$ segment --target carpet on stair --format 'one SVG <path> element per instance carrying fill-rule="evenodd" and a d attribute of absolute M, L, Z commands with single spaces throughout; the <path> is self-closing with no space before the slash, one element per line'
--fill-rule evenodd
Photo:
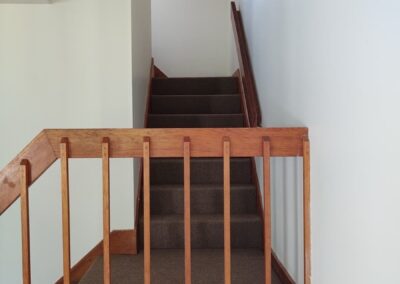
<path fill-rule="evenodd" d="M 156 284 L 177 284 L 184 283 L 184 250 L 163 249 L 165 250 L 151 250 L 151 283 Z M 208 249 L 204 250 L 192 250 L 192 284 L 219 284 L 224 283 L 224 263 L 223 250 L 215 250 Z M 252 250 L 232 250 L 232 284 L 264 284 L 264 258 L 261 250 Z M 112 256 L 111 263 L 111 267 L 112 283 L 124 284 L 139 283 L 143 283 L 143 254 L 141 253 L 135 256 L 119 255 Z M 80 284 L 88 284 L 103 283 L 103 259 L 99 257 L 86 275 L 81 279 Z M 281 284 L 277 276 L 273 271 L 272 276 L 272 284 Z"/>

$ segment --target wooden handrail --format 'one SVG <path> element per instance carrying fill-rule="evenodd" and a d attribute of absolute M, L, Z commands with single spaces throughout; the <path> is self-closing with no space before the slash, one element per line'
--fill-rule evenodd
<path fill-rule="evenodd" d="M 303 155 L 303 138 L 309 134 L 307 128 L 215 128 L 209 129 L 203 128 L 201 129 L 78 129 L 57 129 L 43 130 L 16 158 L 0 171 L 0 215 L 20 196 L 20 190 L 18 186 L 20 178 L 19 173 L 20 162 L 24 159 L 28 160 L 31 166 L 31 183 L 38 179 L 60 156 L 60 142 L 62 138 L 67 137 L 69 142 L 69 158 L 102 158 L 102 138 L 107 136 L 110 140 L 110 158 L 143 157 L 142 141 L 146 135 L 153 141 L 152 145 L 151 158 L 160 157 L 182 157 L 182 137 L 191 137 L 191 157 L 222 157 L 221 140 L 226 136 L 230 137 L 231 143 L 231 157 L 262 157 L 262 148 L 259 140 L 266 135 L 270 138 L 271 148 L 271 156 L 277 156 L 286 157 Z"/>
<path fill-rule="evenodd" d="M 13 200 L 10 196 L 18 197 L 21 193 L 21 221 L 23 238 L 23 274 L 24 283 L 30 283 L 29 230 L 29 213 L 28 190 L 33 180 L 40 176 L 58 157 L 61 161 L 62 222 L 63 234 L 63 259 L 64 283 L 70 283 L 71 277 L 70 238 L 69 176 L 68 161 L 72 158 L 101 158 L 103 162 L 103 185 L 104 283 L 110 283 L 110 210 L 109 205 L 110 195 L 109 158 L 143 158 L 144 204 L 144 275 L 145 283 L 150 284 L 151 266 L 150 257 L 150 158 L 183 158 L 184 162 L 185 277 L 185 284 L 191 283 L 190 209 L 190 158 L 195 157 L 216 157 L 223 158 L 224 176 L 224 257 L 225 283 L 231 282 L 230 182 L 230 158 L 235 157 L 263 157 L 264 165 L 264 233 L 265 265 L 265 284 L 271 284 L 270 164 L 270 157 L 284 157 L 303 156 L 304 235 L 305 283 L 310 284 L 310 164 L 308 132 L 307 128 L 204 128 L 202 129 L 62 129 L 44 130 L 7 167 L 0 172 L 0 204 L 2 209 L 10 206 Z M 18 179 L 16 183 L 9 182 Z M 36 156 L 44 158 L 39 160 Z"/>
<path fill-rule="evenodd" d="M 244 103 L 245 111 L 247 115 L 249 120 L 248 122 L 250 127 L 254 127 L 261 126 L 261 109 L 259 103 L 257 91 L 254 76 L 244 29 L 241 16 L 240 11 L 237 10 L 235 2 L 231 2 L 231 14 L 233 29 L 235 40 L 239 64 L 240 70 L 239 78 L 241 89 L 243 93 L 245 99 Z"/>

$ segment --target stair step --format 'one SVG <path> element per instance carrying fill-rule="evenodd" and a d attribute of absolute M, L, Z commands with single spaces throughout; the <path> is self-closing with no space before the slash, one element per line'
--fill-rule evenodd
<path fill-rule="evenodd" d="M 223 184 L 223 162 L 222 158 L 193 158 L 191 161 L 191 184 Z M 160 158 L 156 159 L 152 158 L 150 166 L 151 180 L 151 184 L 183 184 L 183 159 L 165 158 Z M 231 184 L 252 184 L 251 171 L 251 160 L 248 158 L 232 158 L 230 163 L 231 171 Z"/>
<path fill-rule="evenodd" d="M 244 123 L 243 114 L 149 114 L 148 119 L 148 127 L 151 128 L 210 128 L 239 127 L 243 127 Z"/>
<path fill-rule="evenodd" d="M 184 248 L 184 236 L 183 215 L 151 215 L 151 247 L 155 249 L 172 248 Z M 223 215 L 206 214 L 208 215 L 191 215 L 191 241 L 193 249 L 200 248 L 224 248 L 224 236 Z M 231 248 L 262 248 L 262 226 L 260 217 L 255 214 L 250 214 L 246 215 L 231 215 Z M 143 218 L 140 223 L 141 240 L 140 243 L 143 244 Z"/>
<path fill-rule="evenodd" d="M 191 95 L 212 94 L 234 94 L 239 92 L 237 78 L 233 77 L 206 77 L 204 78 L 168 78 L 164 79 L 158 78 L 152 80 L 152 91 L 153 95 L 164 95 L 169 94 L 178 95 L 193 94 Z"/>
<path fill-rule="evenodd" d="M 185 284 L 184 249 L 151 249 L 151 284 Z M 259 249 L 233 249 L 231 252 L 232 262 L 232 283 L 241 284 L 265 284 L 264 272 L 265 262 L 263 251 Z M 219 284 L 224 283 L 224 249 L 193 249 L 191 263 L 192 283 L 199 284 Z M 111 283 L 123 284 L 140 283 L 144 283 L 143 251 L 139 251 L 138 255 L 111 255 Z M 103 283 L 103 257 L 98 257 L 79 283 L 84 284 Z M 281 282 L 272 268 L 272 284 L 280 284 Z"/>
<path fill-rule="evenodd" d="M 241 105 L 240 96 L 237 94 L 228 94 L 226 95 L 184 95 L 186 96 L 178 95 L 153 95 L 151 98 L 151 113 L 154 114 L 237 114 L 241 112 Z"/>
<path fill-rule="evenodd" d="M 154 186 L 151 186 L 151 214 L 184 214 L 183 185 L 162 185 Z M 191 198 L 191 214 L 223 214 L 223 185 L 192 185 L 190 190 Z M 257 204 L 256 187 L 250 184 L 248 185 L 231 185 L 231 214 L 253 214 L 257 213 Z"/>

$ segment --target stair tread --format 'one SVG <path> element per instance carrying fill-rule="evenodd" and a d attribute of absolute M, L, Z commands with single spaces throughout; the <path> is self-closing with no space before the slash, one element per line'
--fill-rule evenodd
<path fill-rule="evenodd" d="M 194 114 L 160 114 L 152 113 L 148 115 L 154 117 L 195 117 L 208 117 L 206 118 L 213 117 L 241 117 L 244 115 L 240 113 L 236 113 L 218 114 L 210 114 L 206 113 Z"/>
<path fill-rule="evenodd" d="M 210 97 L 208 98 L 223 97 L 240 97 L 240 94 L 238 93 L 226 94 L 217 94 L 219 93 L 211 94 L 205 94 L 201 95 L 197 94 L 191 94 L 189 93 L 184 95 L 176 94 L 168 94 L 162 95 L 158 94 L 152 95 L 152 98 L 166 98 L 170 97 L 177 98 L 182 98 L 184 99 L 185 97 L 200 98 L 205 98 Z"/>
<path fill-rule="evenodd" d="M 151 249 L 151 275 L 152 283 L 159 284 L 181 284 L 185 283 L 184 256 L 184 249 Z M 232 263 L 232 283 L 242 284 L 246 283 L 259 284 L 265 283 L 264 276 L 264 268 L 265 258 L 262 250 L 258 249 L 231 249 Z M 198 283 L 217 284 L 224 283 L 224 249 L 192 249 L 192 283 Z M 143 251 L 139 251 L 138 255 L 111 255 L 111 269 L 112 283 L 126 284 L 129 283 L 143 283 L 144 268 L 143 267 Z M 84 284 L 103 283 L 103 257 L 98 257 L 90 269 L 83 277 L 80 283 Z M 281 284 L 279 278 L 272 268 L 272 284 Z"/>
<path fill-rule="evenodd" d="M 203 190 L 212 191 L 219 191 L 224 188 L 222 184 L 193 184 L 189 187 L 191 191 L 205 191 Z M 164 191 L 175 190 L 179 189 L 179 190 L 183 189 L 183 185 L 181 184 L 157 184 L 155 185 L 151 185 L 151 190 L 157 190 Z M 253 190 L 255 189 L 255 185 L 251 184 L 235 184 L 231 185 L 231 191 L 240 190 Z"/>
<path fill-rule="evenodd" d="M 148 127 L 151 128 L 221 128 L 240 127 L 244 127 L 244 116 L 238 113 L 236 114 L 149 114 L 148 119 Z"/>
<path fill-rule="evenodd" d="M 191 222 L 194 223 L 199 222 L 222 223 L 224 222 L 224 214 L 191 214 Z M 183 214 L 152 214 L 151 217 L 151 222 L 157 223 L 160 222 L 183 222 Z M 261 221 L 260 216 L 255 213 L 253 214 L 231 214 L 231 222 L 252 222 L 256 221 L 257 222 Z"/>
<path fill-rule="evenodd" d="M 184 94 L 189 92 L 197 94 L 227 93 L 238 93 L 238 82 L 237 78 L 233 77 L 188 77 L 186 78 L 164 78 L 162 79 L 158 78 L 152 80 L 152 90 L 153 94 L 159 94 L 161 95 L 174 93 L 177 94 Z"/>

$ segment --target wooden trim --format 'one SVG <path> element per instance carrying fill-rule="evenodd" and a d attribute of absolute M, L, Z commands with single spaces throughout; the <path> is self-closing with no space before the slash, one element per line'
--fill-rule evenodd
<path fill-rule="evenodd" d="M 224 262 L 225 284 L 231 284 L 231 238 L 230 201 L 230 147 L 231 143 L 228 137 L 225 137 L 223 143 L 223 148 L 224 156 L 223 154 L 224 186 L 224 207 L 223 205 L 224 211 Z"/>
<path fill-rule="evenodd" d="M 264 246 L 265 268 L 265 284 L 271 284 L 272 277 L 271 270 L 271 208 L 270 175 L 270 141 L 266 136 L 263 140 L 263 181 L 264 203 L 264 216 L 263 220 L 264 228 Z"/>
<path fill-rule="evenodd" d="M 134 230 L 116 230 L 111 232 L 110 237 L 110 251 L 111 255 L 136 255 L 137 253 L 136 242 L 136 231 Z"/>
<path fill-rule="evenodd" d="M 231 2 L 231 14 L 233 29 L 235 40 L 238 58 L 240 69 L 240 81 L 242 82 L 244 94 L 246 99 L 246 104 L 250 121 L 250 126 L 252 127 L 261 126 L 261 112 L 254 76 L 247 43 L 244 29 L 240 12 L 237 10 L 235 2 Z"/>
<path fill-rule="evenodd" d="M 165 79 L 169 77 L 161 70 L 156 66 L 154 66 L 154 77 L 156 78 L 160 78 Z"/>
<path fill-rule="evenodd" d="M 310 143 L 308 137 L 305 137 L 303 141 L 303 220 L 304 244 L 304 284 L 311 284 L 311 226 L 310 203 L 310 197 L 311 193 L 310 188 Z"/>
<path fill-rule="evenodd" d="M 19 186 L 20 178 L 19 170 L 21 161 L 25 159 L 29 161 L 31 170 L 30 174 L 31 176 L 31 184 L 39 178 L 57 159 L 56 155 L 54 153 L 53 148 L 50 144 L 44 131 L 42 131 L 8 164 L 0 172 L 0 216 L 20 195 L 20 190 Z"/>
<path fill-rule="evenodd" d="M 281 284 L 295 284 L 295 282 L 286 269 L 282 263 L 278 258 L 276 254 L 272 251 L 272 256 L 271 254 L 272 262 L 272 268 L 277 275 L 280 280 Z"/>
<path fill-rule="evenodd" d="M 143 212 L 144 220 L 144 284 L 150 284 L 151 273 L 150 244 L 151 239 L 150 234 L 150 138 L 146 136 L 143 140 L 143 170 L 144 198 L 143 197 L 144 204 L 143 208 L 144 208 Z"/>
<path fill-rule="evenodd" d="M 144 121 L 144 127 L 147 127 L 148 123 L 148 115 L 150 111 L 151 104 L 150 102 L 152 90 L 152 81 L 155 77 L 155 70 L 154 59 L 152 59 L 151 62 L 149 78 L 148 84 L 148 88 L 145 100 L 145 104 Z"/>
<path fill-rule="evenodd" d="M 108 138 L 103 138 L 102 151 L 102 166 L 103 188 L 103 274 L 104 284 L 109 284 L 111 281 L 110 254 L 110 180 L 109 147 L 109 143 L 110 143 Z"/>
<path fill-rule="evenodd" d="M 133 230 L 117 230 L 111 232 L 110 237 L 110 242 L 111 254 L 114 255 L 125 254 L 129 255 L 136 254 L 135 240 L 136 232 Z M 71 272 L 71 283 L 76 283 L 80 281 L 85 274 L 99 257 L 103 255 L 103 241 L 101 241 L 92 249 L 78 262 L 72 267 Z M 59 284 L 63 284 L 63 276 L 54 283 Z"/>
<path fill-rule="evenodd" d="M 63 260 L 64 284 L 70 284 L 70 269 L 71 265 L 70 250 L 70 218 L 69 195 L 69 170 L 68 166 L 69 150 L 69 143 L 68 138 L 61 138 L 60 148 L 61 170 L 61 184 L 62 206 L 62 225 L 63 247 Z"/>
<path fill-rule="evenodd" d="M 191 214 L 190 201 L 191 203 L 190 194 L 191 177 L 190 166 L 190 137 L 185 137 L 183 142 L 184 162 L 184 237 L 185 259 L 185 284 L 191 284 Z"/>
<path fill-rule="evenodd" d="M 237 69 L 232 76 L 237 78 L 238 84 L 239 93 L 241 98 L 241 109 L 243 116 L 244 114 L 245 122 L 245 127 L 250 127 L 250 122 L 248 110 L 244 89 L 241 72 L 240 73 L 240 69 Z"/>
<path fill-rule="evenodd" d="M 30 181 L 30 166 L 28 160 L 22 160 L 20 167 L 21 205 L 21 224 L 22 246 L 22 266 L 23 284 L 31 284 L 31 272 L 30 249 L 30 233 L 29 210 L 29 190 L 28 192 Z"/>
<path fill-rule="evenodd" d="M 262 157 L 262 151 L 261 142 L 262 137 L 267 136 L 270 138 L 271 148 L 271 157 L 276 156 L 282 157 L 295 156 L 302 156 L 303 149 L 302 142 L 303 137 L 309 132 L 305 128 L 192 128 L 173 128 L 169 129 L 65 129 L 45 130 L 48 136 L 57 157 L 59 156 L 58 141 L 63 137 L 68 137 L 70 144 L 70 158 L 101 158 L 101 141 L 102 137 L 109 137 L 113 142 L 110 146 L 110 158 L 119 158 L 143 157 L 143 152 L 142 145 L 144 137 L 149 137 L 152 142 L 151 158 L 174 157 L 183 157 L 181 146 L 183 137 L 190 137 L 192 146 L 191 157 L 222 157 L 223 153 L 221 143 L 224 137 L 229 137 L 231 142 L 231 157 Z"/>
<path fill-rule="evenodd" d="M 71 283 L 78 283 L 94 263 L 97 259 L 99 257 L 102 255 L 103 247 L 103 241 L 101 241 L 92 249 L 78 262 L 72 267 L 71 272 Z M 56 284 L 60 284 L 64 283 L 64 278 L 62 277 L 55 282 Z"/>

